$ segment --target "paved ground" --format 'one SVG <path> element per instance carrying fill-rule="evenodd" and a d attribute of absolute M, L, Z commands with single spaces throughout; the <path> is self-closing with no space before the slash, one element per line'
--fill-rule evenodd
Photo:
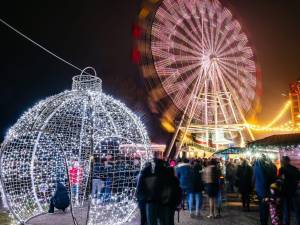
<path fill-rule="evenodd" d="M 178 223 L 177 212 L 175 217 L 176 225 L 251 225 L 258 224 L 258 214 L 256 205 L 252 205 L 252 212 L 246 213 L 241 211 L 240 205 L 237 201 L 237 197 L 231 197 L 224 205 L 222 213 L 222 218 L 218 219 L 210 219 L 206 218 L 207 213 L 207 202 L 204 203 L 203 217 L 199 219 L 191 218 L 187 212 L 188 211 L 181 211 L 179 221 Z M 29 222 L 30 225 L 72 225 L 73 223 L 70 213 L 57 212 L 52 215 L 46 214 L 32 219 Z M 80 225 L 85 225 L 86 217 L 86 208 L 78 208 L 80 209 L 75 209 L 74 214 L 76 215 L 76 219 Z M 138 214 L 135 219 L 126 225 L 139 225 L 139 219 Z"/>
<path fill-rule="evenodd" d="M 190 218 L 189 214 L 185 211 L 180 211 L 180 218 L 178 224 L 177 217 L 177 212 L 175 217 L 176 221 L 176 225 L 236 225 L 251 225 L 258 224 L 258 214 L 256 209 L 249 213 L 242 212 L 239 207 L 235 206 L 237 205 L 232 203 L 223 207 L 222 218 L 218 219 L 210 219 L 206 218 L 207 213 L 206 209 L 203 213 L 203 217 L 199 219 Z M 72 225 L 72 219 L 69 213 L 63 214 L 65 213 L 58 212 L 50 216 L 48 214 L 41 216 L 37 217 L 29 221 L 29 225 Z M 82 209 L 77 212 L 75 212 L 77 220 L 80 225 L 85 225 L 85 216 L 86 214 L 84 209 Z M 138 214 L 135 220 L 125 225 L 138 225 Z"/>
<path fill-rule="evenodd" d="M 178 223 L 177 219 L 177 212 L 175 217 L 176 225 L 254 225 L 259 224 L 258 215 L 257 205 L 253 203 L 251 212 L 244 212 L 242 211 L 239 203 L 236 198 L 234 199 L 230 198 L 224 205 L 222 212 L 222 217 L 219 219 L 210 219 L 206 218 L 207 214 L 207 203 L 204 204 L 203 217 L 199 219 L 190 218 L 189 214 L 185 211 L 180 211 L 180 219 Z M 72 216 L 71 218 L 70 212 L 64 213 L 58 211 L 53 214 L 49 214 L 41 215 L 35 218 L 31 219 L 28 223 L 28 225 L 73 225 Z M 85 225 L 86 213 L 87 210 L 84 208 L 77 208 L 74 212 L 79 225 Z M 135 219 L 125 225 L 139 225 L 139 219 L 137 214 Z M 3 225 L 11 225 L 5 221 L 5 217 L 1 222 L 1 212 L 0 215 L 0 224 Z M 293 225 L 296 223 L 292 223 Z"/>

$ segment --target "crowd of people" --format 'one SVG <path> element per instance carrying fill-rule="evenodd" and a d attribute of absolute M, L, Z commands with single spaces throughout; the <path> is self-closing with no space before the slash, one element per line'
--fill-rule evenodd
<path fill-rule="evenodd" d="M 281 158 L 281 166 L 277 167 L 268 157 L 264 155 L 250 161 L 244 158 L 224 160 L 220 158 L 213 158 L 191 159 L 183 158 L 176 160 L 165 161 L 157 156 L 150 162 L 146 163 L 138 176 L 136 197 L 140 211 L 141 225 L 174 225 L 175 214 L 177 210 L 179 219 L 179 210 L 187 210 L 191 218 L 200 220 L 205 216 L 210 219 L 216 219 L 221 217 L 222 208 L 222 204 L 224 200 L 229 193 L 239 193 L 241 197 L 241 209 L 246 212 L 251 211 L 250 204 L 251 200 L 257 200 L 259 206 L 260 224 L 267 225 L 270 219 L 272 225 L 291 225 L 291 212 L 294 211 L 295 218 L 297 225 L 300 225 L 300 204 L 299 200 L 300 194 L 299 184 L 300 178 L 300 173 L 298 169 L 291 165 L 289 157 L 285 156 Z M 108 161 L 95 160 L 93 171 L 91 191 L 92 200 L 104 201 L 112 193 L 111 184 L 107 184 L 108 178 L 102 177 L 104 168 L 111 171 Z M 54 195 L 51 199 L 49 212 L 53 213 L 55 208 L 64 210 L 70 205 L 70 200 L 67 189 L 59 182 Z M 79 182 L 72 181 L 73 177 L 77 179 L 83 175 L 75 169 L 75 165 L 70 170 L 72 196 L 78 194 L 77 187 Z M 203 203 L 204 199 L 208 206 L 207 215 L 204 215 Z"/>
<path fill-rule="evenodd" d="M 251 210 L 250 205 L 251 199 L 257 199 L 259 205 L 260 225 L 268 225 L 269 218 L 273 225 L 291 225 L 291 213 L 293 210 L 298 225 L 300 225 L 300 216 L 299 191 L 298 184 L 300 180 L 300 173 L 298 169 L 290 164 L 290 159 L 286 156 L 282 157 L 280 170 L 267 156 L 263 155 L 260 157 L 251 161 L 251 162 L 246 159 L 224 160 L 217 158 L 205 159 L 189 159 L 183 158 L 176 161 L 165 161 L 156 157 L 151 163 L 147 163 L 138 178 L 137 195 L 141 218 L 141 225 L 174 225 L 174 220 L 176 211 L 183 210 L 188 210 L 191 218 L 203 219 L 203 193 L 208 198 L 208 213 L 207 218 L 212 219 L 221 217 L 223 199 L 227 198 L 225 193 L 232 193 L 239 192 L 241 199 L 242 210 L 246 212 Z"/>

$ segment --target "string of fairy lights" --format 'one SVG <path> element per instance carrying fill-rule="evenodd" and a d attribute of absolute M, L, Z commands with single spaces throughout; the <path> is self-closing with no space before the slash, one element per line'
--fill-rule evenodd
<path fill-rule="evenodd" d="M 290 120 L 289 120 L 278 126 L 273 126 L 276 124 L 283 118 L 285 114 L 290 112 L 291 102 L 289 99 L 284 105 L 283 107 L 278 113 L 272 120 L 272 121 L 267 124 L 268 125 L 263 125 L 247 123 L 244 125 L 248 128 L 254 131 L 261 132 L 300 132 L 300 128 L 299 124 L 292 124 L 294 123 Z"/>
<path fill-rule="evenodd" d="M 102 93 L 101 80 L 95 76 L 81 74 L 73 78 L 72 90 L 64 92 L 41 101 L 26 112 L 8 132 L 1 148 L 1 181 L 9 208 L 19 222 L 23 223 L 38 215 L 47 211 L 50 198 L 55 190 L 57 182 L 64 183 L 71 193 L 71 201 L 73 206 L 82 206 L 92 197 L 88 225 L 104 225 L 121 224 L 127 221 L 132 217 L 136 207 L 135 195 L 137 176 L 144 163 L 151 158 L 149 147 L 149 140 L 146 130 L 140 120 L 122 103 Z M 92 168 L 90 163 L 92 158 L 98 158 L 97 162 L 102 168 L 99 173 L 92 175 L 97 178 L 103 181 L 102 192 L 95 196 L 90 195 L 90 176 Z M 54 138 L 48 134 L 54 134 Z"/>

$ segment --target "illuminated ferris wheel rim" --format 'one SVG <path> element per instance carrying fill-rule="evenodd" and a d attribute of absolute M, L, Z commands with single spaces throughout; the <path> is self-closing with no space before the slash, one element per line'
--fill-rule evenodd
<path fill-rule="evenodd" d="M 205 73 L 207 75 L 202 75 L 202 82 L 210 79 L 213 75 L 215 80 L 219 82 L 215 87 L 222 86 L 219 90 L 215 88 L 214 92 L 231 92 L 236 101 L 240 101 L 239 98 L 244 100 L 239 103 L 245 114 L 251 109 L 252 104 L 257 98 L 257 90 L 260 85 L 260 81 L 257 75 L 257 68 L 254 53 L 244 32 L 242 32 L 240 24 L 235 20 L 229 10 L 216 1 L 214 1 L 214 7 L 208 8 L 210 3 L 207 1 L 197 1 L 202 3 L 205 2 L 202 7 L 206 9 L 206 14 L 197 16 L 195 14 L 188 14 L 176 20 L 176 15 L 170 14 L 163 17 L 160 11 L 173 10 L 179 3 L 184 5 L 184 1 L 172 1 L 172 6 L 161 8 L 171 1 L 164 0 L 155 13 L 151 29 L 151 41 L 150 50 L 152 55 L 154 66 L 163 88 L 172 100 L 178 109 L 182 110 L 185 105 L 179 105 L 180 100 L 186 101 L 188 92 L 182 93 L 180 97 L 174 100 L 174 87 L 166 84 L 178 82 L 182 83 L 181 87 L 175 87 L 176 91 L 182 89 L 188 89 L 191 93 L 192 83 L 195 82 L 196 77 L 194 72 L 186 75 L 190 70 L 183 66 L 186 60 L 190 63 L 189 67 L 193 69 L 198 68 L 197 74 Z M 172 36 L 175 36 L 178 27 L 181 29 L 186 20 L 195 20 L 195 18 L 203 18 L 202 23 L 205 27 L 206 32 L 213 26 L 207 27 L 214 16 L 220 19 L 214 20 L 215 27 L 220 28 L 215 34 L 223 37 L 223 43 L 219 44 L 216 49 L 221 49 L 221 52 L 213 52 L 207 47 L 210 41 L 206 40 L 206 44 L 201 48 L 201 43 L 193 44 L 193 46 L 182 46 L 187 39 L 180 33 L 181 43 L 172 40 Z M 185 47 L 180 51 L 191 54 L 189 55 L 171 54 L 170 48 L 175 47 Z M 234 21 L 226 27 L 225 31 L 221 30 L 222 26 L 229 21 Z M 164 23 L 172 24 L 171 19 L 175 21 L 170 28 L 165 29 Z M 199 35 L 203 39 L 207 37 L 207 32 Z M 195 41 L 197 37 L 194 37 L 189 40 Z M 176 64 L 179 57 L 181 61 Z M 172 68 L 175 64 L 178 68 Z M 158 15 L 162 18 L 158 20 Z M 181 82 L 186 79 L 187 82 Z M 217 17 L 220 12 L 221 16 Z M 184 78 L 185 74 L 187 78 Z"/>

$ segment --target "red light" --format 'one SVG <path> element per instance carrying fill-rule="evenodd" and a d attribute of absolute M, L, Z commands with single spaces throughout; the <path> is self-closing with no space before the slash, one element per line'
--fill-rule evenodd
<path fill-rule="evenodd" d="M 132 50 L 132 54 L 131 57 L 132 61 L 134 64 L 138 64 L 139 63 L 141 58 L 141 54 L 137 48 L 135 48 Z"/>
<path fill-rule="evenodd" d="M 140 37 L 142 32 L 142 29 L 139 25 L 135 24 L 134 24 L 132 28 L 132 34 L 133 38 L 137 38 L 136 39 Z"/>

